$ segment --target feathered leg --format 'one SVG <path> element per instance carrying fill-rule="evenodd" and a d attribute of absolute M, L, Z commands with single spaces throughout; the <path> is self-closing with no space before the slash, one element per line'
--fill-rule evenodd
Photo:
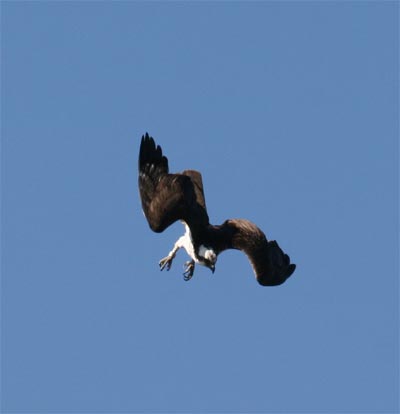
<path fill-rule="evenodd" d="M 160 270 L 162 271 L 165 267 L 168 272 L 170 270 L 173 260 L 178 250 L 183 247 L 183 242 L 184 238 L 183 236 L 178 239 L 173 248 L 169 253 L 167 257 L 164 258 L 159 261 Z"/>

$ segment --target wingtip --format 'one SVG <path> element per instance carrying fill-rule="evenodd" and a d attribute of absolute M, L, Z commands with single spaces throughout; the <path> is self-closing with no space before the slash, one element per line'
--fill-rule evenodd
<path fill-rule="evenodd" d="M 142 136 L 141 141 L 143 142 L 148 141 L 152 141 L 154 142 L 153 138 L 150 136 L 148 132 L 147 132 L 143 135 Z"/>
<path fill-rule="evenodd" d="M 156 149 L 156 145 L 154 140 L 152 136 L 151 137 L 147 131 L 144 135 L 142 135 L 140 147 L 140 149 L 144 151 L 144 150 L 149 151 L 147 150 L 153 151 Z"/>
<path fill-rule="evenodd" d="M 257 275 L 256 276 L 258 283 L 264 286 L 277 286 L 283 284 L 294 272 L 296 268 L 296 264 L 290 263 L 290 258 L 287 254 L 283 254 L 283 264 L 281 261 L 279 264 L 275 262 L 272 263 L 268 271 L 265 273 Z M 281 250 L 275 241 L 274 246 L 278 246 L 280 252 Z"/>
<path fill-rule="evenodd" d="M 290 264 L 287 269 L 286 275 L 286 279 L 290 277 L 294 272 L 296 268 L 296 264 Z"/>
<path fill-rule="evenodd" d="M 167 158 L 163 154 L 162 149 L 160 145 L 156 145 L 155 141 L 152 136 L 151 137 L 147 131 L 142 137 L 139 152 L 139 172 L 145 170 L 145 165 L 149 165 L 153 164 L 159 166 L 163 172 L 168 173 L 168 162 Z"/>

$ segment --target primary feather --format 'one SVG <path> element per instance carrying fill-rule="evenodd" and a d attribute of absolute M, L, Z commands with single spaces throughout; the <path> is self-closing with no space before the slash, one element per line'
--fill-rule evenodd
<path fill-rule="evenodd" d="M 154 139 L 147 134 L 142 137 L 139 155 L 139 188 L 143 211 L 152 230 L 156 232 L 161 232 L 178 220 L 183 221 L 187 228 L 187 232 L 177 242 L 168 256 L 160 261 L 161 270 L 166 266 L 168 271 L 178 248 L 184 247 L 192 259 L 185 273 L 185 280 L 189 280 L 193 274 L 195 262 L 204 265 L 214 271 L 218 254 L 227 249 L 237 249 L 243 251 L 248 257 L 258 282 L 264 286 L 272 286 L 282 284 L 294 271 L 296 266 L 290 263 L 290 257 L 283 252 L 276 241 L 268 241 L 264 233 L 252 222 L 242 219 L 233 219 L 227 220 L 221 225 L 210 225 L 207 212 L 201 175 L 198 171 L 186 170 L 181 173 L 169 174 L 168 159 L 163 155 L 161 147 L 155 144 Z"/>

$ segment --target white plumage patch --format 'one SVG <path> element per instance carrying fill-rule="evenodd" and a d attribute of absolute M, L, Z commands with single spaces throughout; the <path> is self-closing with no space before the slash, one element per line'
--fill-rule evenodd
<path fill-rule="evenodd" d="M 214 264 L 216 260 L 216 255 L 214 251 L 214 250 L 208 248 L 203 245 L 200 245 L 199 250 L 199 256 L 201 256 L 208 260 L 212 263 Z"/>
<path fill-rule="evenodd" d="M 196 256 L 193 243 L 189 226 L 185 223 L 183 223 L 185 227 L 185 233 L 178 241 L 180 246 L 178 247 L 183 247 L 187 253 L 195 262 L 200 264 L 205 265 L 201 258 L 202 257 L 210 261 L 214 264 L 217 256 L 213 250 L 208 248 L 203 245 L 200 245 L 198 253 L 199 258 Z"/>
<path fill-rule="evenodd" d="M 198 260 L 196 257 L 194 249 L 193 243 L 189 226 L 185 223 L 184 222 L 185 229 L 185 233 L 180 239 L 182 242 L 182 247 L 186 250 L 187 254 L 196 262 L 198 262 Z"/>

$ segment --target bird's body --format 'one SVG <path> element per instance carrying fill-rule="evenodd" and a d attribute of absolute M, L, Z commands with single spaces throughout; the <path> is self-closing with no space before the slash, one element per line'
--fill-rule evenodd
<path fill-rule="evenodd" d="M 187 265 L 184 275 L 185 280 L 189 280 L 193 275 L 195 264 L 200 264 L 209 268 L 214 272 L 218 254 L 227 249 L 240 249 L 248 256 L 257 280 L 261 285 L 268 286 L 278 285 L 284 282 L 295 270 L 295 265 L 290 263 L 289 256 L 283 253 L 276 241 L 268 241 L 264 233 L 252 222 L 242 219 L 230 219 L 219 225 L 210 225 L 206 207 L 201 174 L 197 171 L 187 170 L 179 174 L 169 174 L 168 160 L 162 153 L 161 147 L 156 145 L 153 139 L 147 134 L 142 137 L 139 158 L 139 189 L 144 213 L 152 230 L 156 232 L 162 232 L 170 225 L 179 220 L 185 225 L 186 232 L 175 244 L 169 255 L 160 261 L 160 268 L 169 270 L 176 253 L 180 248 L 184 248 L 191 258 Z"/>

